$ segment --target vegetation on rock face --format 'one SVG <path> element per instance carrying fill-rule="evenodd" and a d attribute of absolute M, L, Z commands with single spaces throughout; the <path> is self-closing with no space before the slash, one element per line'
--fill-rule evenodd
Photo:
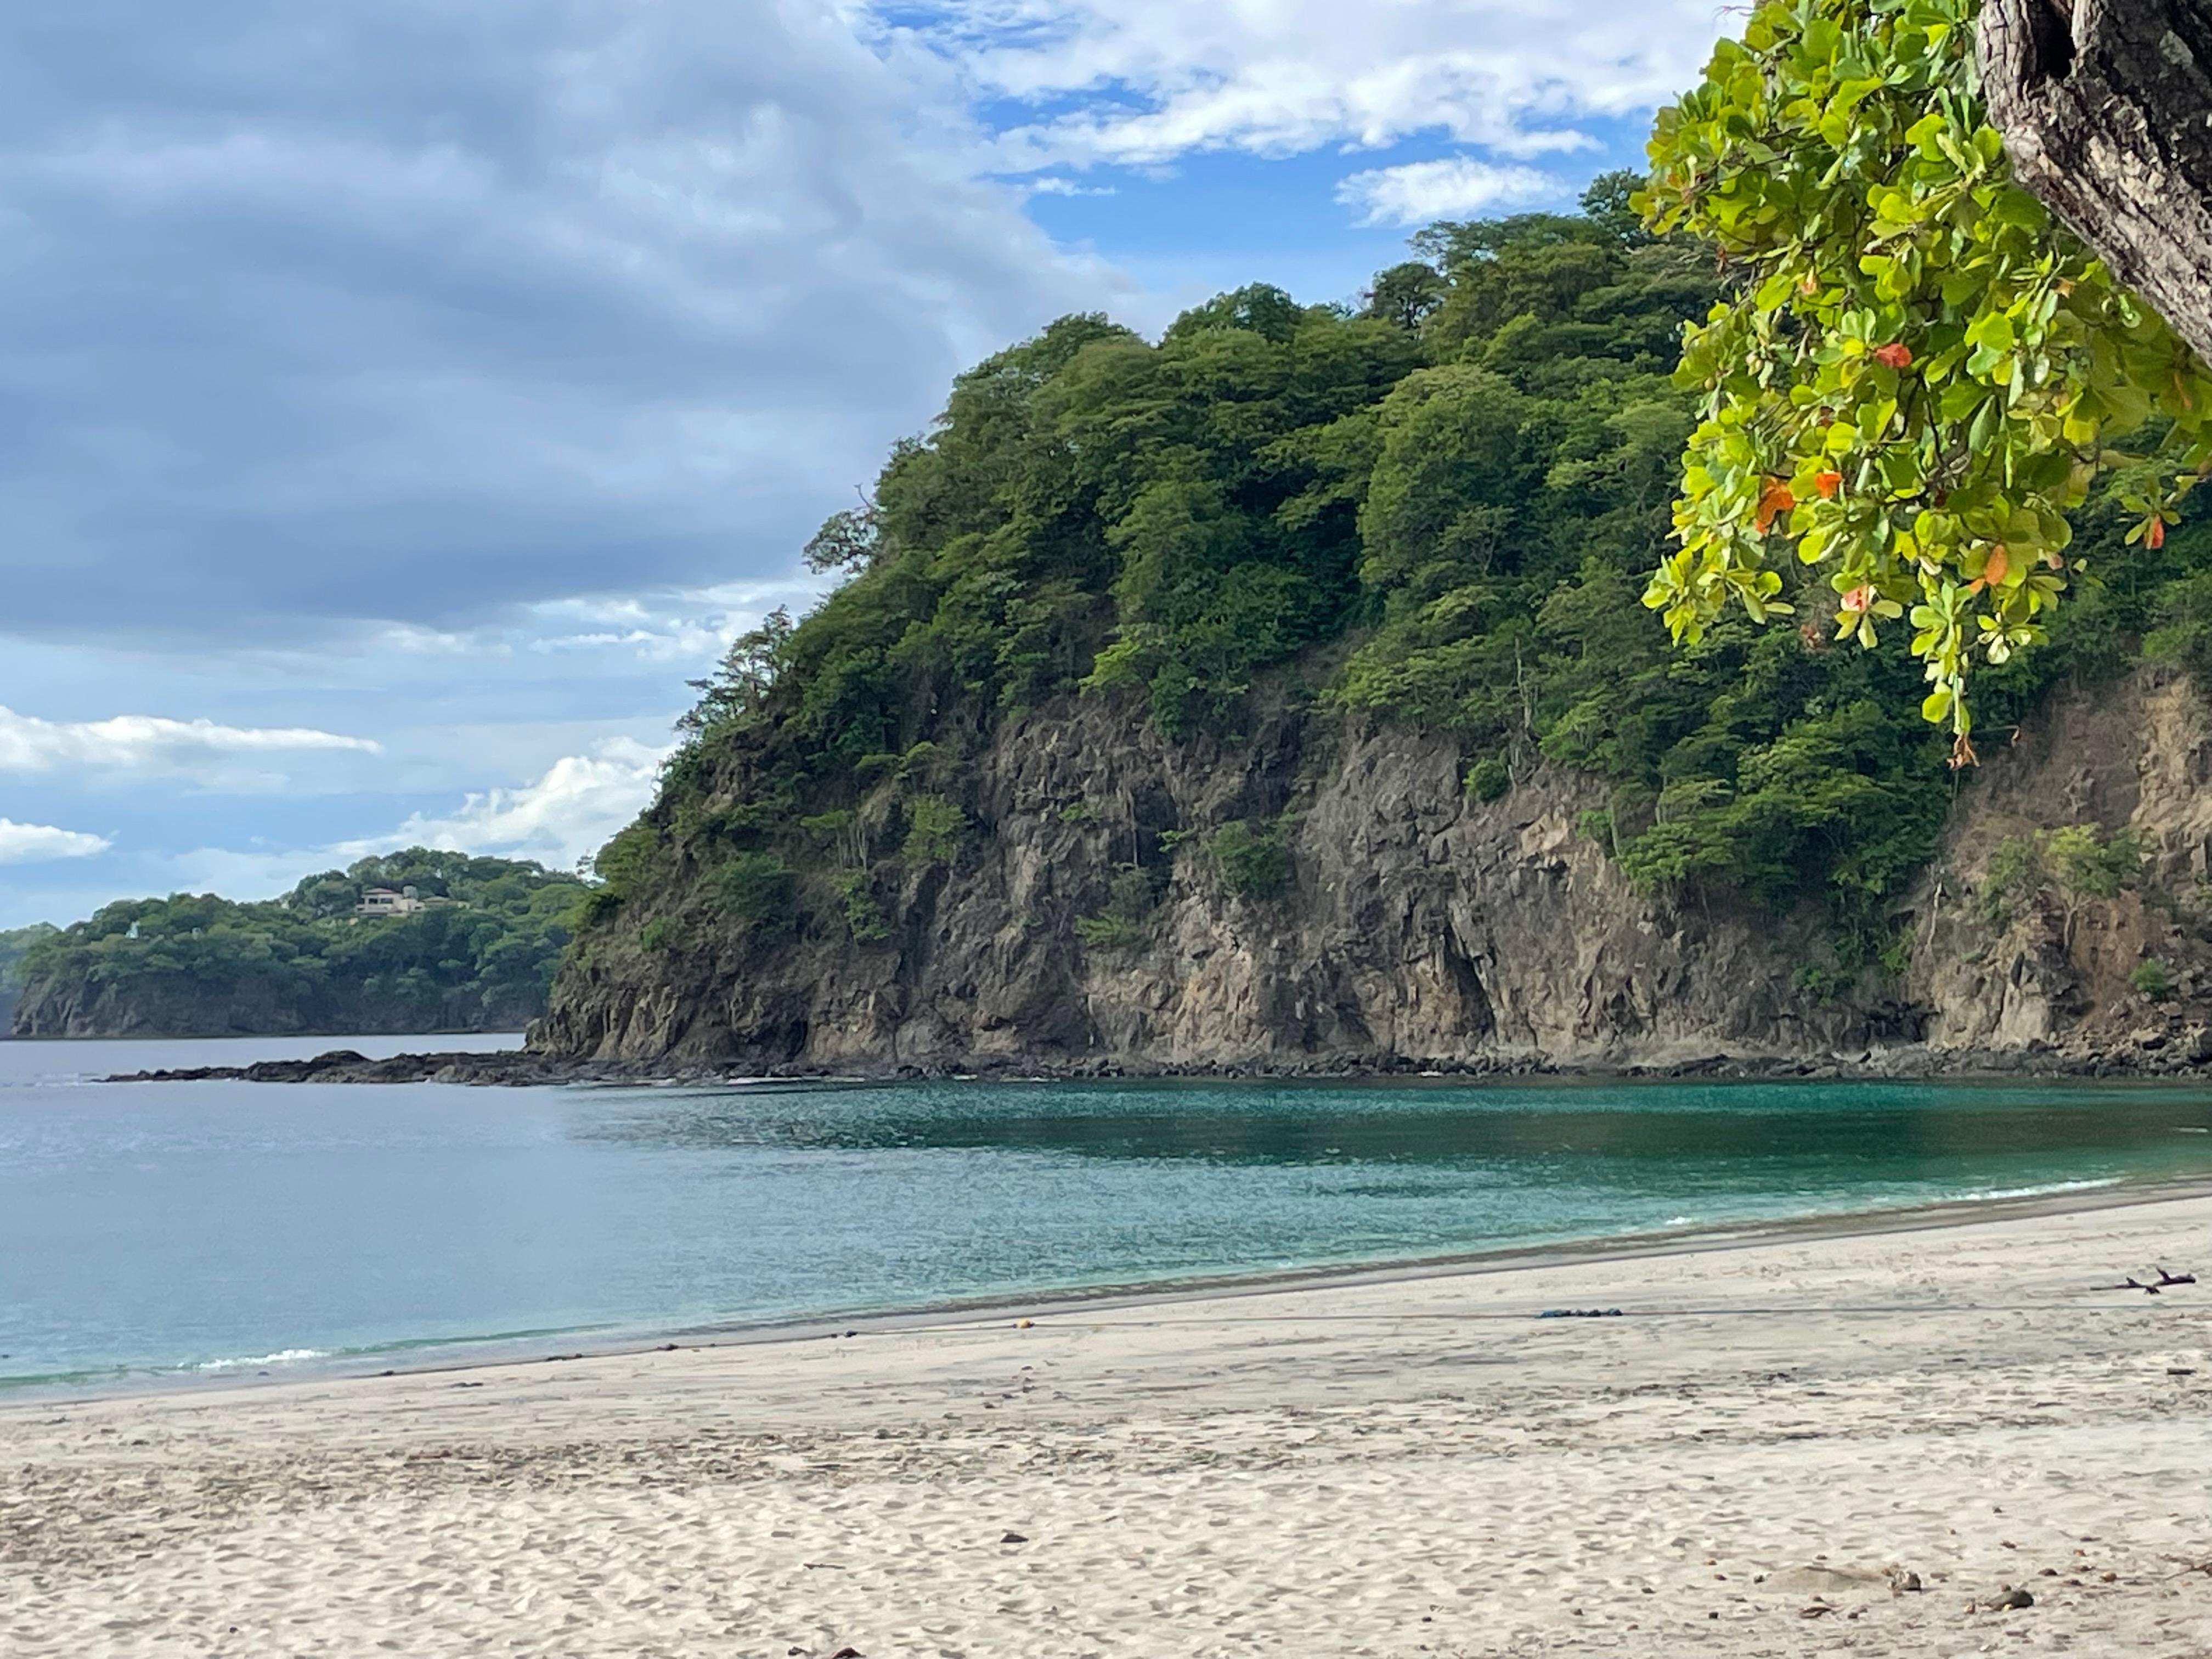
<path fill-rule="evenodd" d="M 599 855 L 599 921 L 635 905 L 634 930 L 665 912 L 733 933 L 709 901 L 775 866 L 788 873 L 788 927 L 831 944 L 890 938 L 925 879 L 951 879 L 983 854 L 1003 804 L 973 795 L 970 764 L 1000 725 L 1060 697 L 1119 698 L 1165 741 L 1237 745 L 1265 708 L 1398 723 L 1457 738 L 1471 796 L 1494 799 L 1542 757 L 1603 781 L 1608 799 L 1584 829 L 1646 887 L 1732 889 L 1783 911 L 1808 902 L 1826 914 L 1849 968 L 1893 953 L 1887 909 L 1934 849 L 1952 797 L 1944 739 L 1918 717 L 1923 671 L 1902 629 L 1845 650 L 1822 629 L 1762 629 L 1742 610 L 1702 609 L 1677 650 L 1644 607 L 1649 573 L 1668 556 L 1685 444 L 1704 444 L 1696 386 L 1677 384 L 1683 330 L 1723 307 L 1686 377 L 1702 381 L 1723 339 L 1796 340 L 1810 325 L 1758 307 L 1705 240 L 1645 230 L 1628 203 L 1640 180 L 1618 174 L 1593 185 L 1582 212 L 1433 226 L 1358 307 L 1301 306 L 1274 288 L 1245 288 L 1185 314 L 1153 343 L 1095 317 L 1069 317 L 961 377 L 937 426 L 895 449 L 866 505 L 830 520 L 807 556 L 844 581 L 803 621 L 779 613 L 738 641 L 701 691 L 657 804 Z M 2154 627 L 2176 658 L 2212 657 L 2212 545 L 2160 506 L 2160 532 L 2077 586 L 2044 648 L 1978 673 L 1977 708 L 1984 725 L 2020 719 L 2054 676 L 2112 672 Z M 1148 940 L 1167 863 L 1206 854 L 1229 890 L 1257 898 L 1291 891 L 1289 847 L 1280 830 L 1222 822 L 1136 831 L 1126 803 L 1076 800 L 1042 809 L 1127 870 L 1072 926 L 1095 949 L 1131 950 Z M 1854 473 L 1821 507 L 1853 514 L 1876 499 L 1896 438 L 1854 404 Z M 2101 495 L 2075 514 L 2068 556 L 2118 548 L 2142 516 Z M 1956 380 L 1988 388 L 2006 423 L 2030 418 L 2006 376 L 2042 384 L 2027 357 L 1971 365 L 1957 352 Z M 1855 399 L 1905 379 L 1836 337 Z M 1818 569 L 1755 583 L 1765 611 L 1829 580 Z M 1912 349 L 1952 352 L 1930 321 Z"/>
<path fill-rule="evenodd" d="M 60 932 L 51 924 L 40 923 L 13 930 L 0 930 L 0 994 L 20 990 L 22 984 L 21 963 L 24 957 L 33 947 Z"/>
<path fill-rule="evenodd" d="M 2091 824 L 2070 824 L 2050 830 L 2008 837 L 1994 849 L 1976 897 L 1982 921 L 1993 927 L 2007 927 L 2033 900 L 2047 895 L 2062 902 L 2069 912 L 2087 901 L 2113 898 L 2142 884 L 2146 875 L 2149 851 L 2132 827 L 2106 836 Z"/>
<path fill-rule="evenodd" d="M 2169 1000 L 2176 994 L 2177 987 L 2171 972 L 2164 962 L 2157 958 L 2148 958 L 2136 966 L 2130 975 L 2130 985 L 2138 994 L 2155 1002 Z"/>
<path fill-rule="evenodd" d="M 1280 898 L 1290 890 L 1293 878 L 1291 861 L 1281 824 L 1273 825 L 1257 833 L 1243 822 L 1231 822 L 1215 830 L 1206 845 L 1227 889 L 1242 898 L 1261 901 Z"/>
<path fill-rule="evenodd" d="M 1152 920 L 1159 891 L 1152 876 L 1145 870 L 1131 865 L 1118 871 L 1111 881 L 1106 909 L 1097 915 L 1077 918 L 1073 926 L 1076 937 L 1093 950 L 1110 951 L 1136 950 L 1151 940 L 1153 932 Z"/>
<path fill-rule="evenodd" d="M 209 895 L 118 902 L 88 919 L 32 942 L 21 963 L 25 994 L 16 1018 L 21 1035 L 47 1034 L 43 1021 L 75 1010 L 95 1018 L 104 1029 L 181 1036 L 238 1031 L 415 1031 L 514 1029 L 541 1012 L 577 908 L 591 890 L 577 878 L 524 862 L 415 848 L 307 878 L 279 901 L 240 903 Z M 412 889 L 430 904 L 410 915 L 360 918 L 354 910 L 372 887 Z"/>
<path fill-rule="evenodd" d="M 2061 596 L 2092 569 L 2071 517 L 2100 488 L 2125 508 L 2127 543 L 2161 550 L 2185 495 L 2212 467 L 2212 377 L 2178 336 L 2017 185 L 1980 91 L 1975 54 L 1976 0 L 1771 0 L 1755 9 L 1741 40 L 1723 41 L 1702 85 L 1658 118 L 1650 191 L 1638 198 L 1655 230 L 1710 242 L 1729 271 L 1729 291 L 1689 340 L 1684 378 L 1704 393 L 1675 519 L 1680 545 L 1661 563 L 1646 597 L 1680 640 L 1695 643 L 1732 606 L 1758 621 L 1796 610 L 1802 589 L 1777 568 L 1790 554 L 1818 574 L 1838 638 L 1871 647 L 1885 632 L 1905 634 L 1929 682 L 1923 717 L 1953 727 L 1954 765 L 1973 760 L 1968 672 L 2045 641 Z"/>

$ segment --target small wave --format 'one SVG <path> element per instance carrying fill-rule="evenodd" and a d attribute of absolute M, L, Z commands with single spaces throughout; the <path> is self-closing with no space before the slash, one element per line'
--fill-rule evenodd
<path fill-rule="evenodd" d="M 2124 1185 L 2121 1177 L 2108 1178 L 2063 1182 L 2017 1188 L 1978 1189 L 1964 1193 L 1948 1194 L 1936 1200 L 1940 1203 L 1975 1203 L 2039 1197 L 2073 1192 L 2094 1191 Z"/>
<path fill-rule="evenodd" d="M 302 1348 L 283 1350 L 261 1356 L 228 1358 L 201 1362 L 182 1368 L 197 1372 L 218 1372 L 250 1368 L 258 1368 L 298 1364 L 329 1357 L 326 1351 Z"/>

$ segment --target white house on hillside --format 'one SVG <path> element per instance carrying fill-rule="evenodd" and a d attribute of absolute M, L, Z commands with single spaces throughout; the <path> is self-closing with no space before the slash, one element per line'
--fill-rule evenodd
<path fill-rule="evenodd" d="M 366 890 L 356 910 L 356 916 L 383 917 L 410 915 L 421 911 L 425 906 L 416 888 L 410 885 L 398 890 L 380 887 Z"/>

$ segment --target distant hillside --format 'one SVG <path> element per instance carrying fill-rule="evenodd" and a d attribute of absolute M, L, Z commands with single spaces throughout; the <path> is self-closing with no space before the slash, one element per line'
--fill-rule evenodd
<path fill-rule="evenodd" d="M 569 938 L 572 915 L 592 890 L 580 878 L 533 863 L 415 848 L 309 878 L 280 900 L 243 904 L 207 894 L 118 902 L 70 927 L 23 939 L 11 1028 L 16 1036 L 200 1036 L 518 1030 L 543 1011 L 554 969 Z M 379 889 L 402 914 L 362 915 L 359 908 Z M 0 986 L 6 983 L 8 957 L 0 953 Z"/>
<path fill-rule="evenodd" d="M 52 924 L 39 923 L 18 929 L 0 931 L 0 1034 L 7 1033 L 22 988 L 21 965 L 23 956 L 35 945 L 59 933 Z"/>

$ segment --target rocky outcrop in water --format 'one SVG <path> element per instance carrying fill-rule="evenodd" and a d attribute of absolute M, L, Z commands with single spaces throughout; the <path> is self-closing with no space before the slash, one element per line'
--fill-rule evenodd
<path fill-rule="evenodd" d="M 261 1061 L 246 1065 L 155 1069 L 110 1076 L 101 1080 L 117 1083 L 238 1081 L 268 1083 L 393 1084 L 429 1082 L 518 1086 L 580 1082 L 632 1080 L 653 1075 L 649 1068 L 616 1064 L 578 1063 L 554 1057 L 506 1051 L 423 1053 L 371 1059 L 354 1050 L 339 1049 L 304 1060 Z"/>
<path fill-rule="evenodd" d="M 1492 803 L 1469 799 L 1449 740 L 1281 712 L 1236 743 L 1169 744 L 1126 707 L 1071 698 L 1005 726 L 965 783 L 973 830 L 957 857 L 904 872 L 888 939 L 861 945 L 817 914 L 793 938 L 763 947 L 706 920 L 681 878 L 641 892 L 563 974 L 530 1046 L 544 1056 L 671 1070 L 769 1073 L 1524 1071 L 1532 1069 L 2172 1070 L 2212 1059 L 2212 935 L 2198 898 L 2212 848 L 2212 726 L 2199 696 L 2180 679 L 2145 670 L 2120 684 L 2063 695 L 1962 787 L 1945 854 L 1893 918 L 1911 951 L 1902 970 L 1834 971 L 1817 917 L 1777 917 L 1722 893 L 1638 893 L 1580 825 L 1603 797 L 1595 780 L 1543 767 Z M 2139 836 L 2148 862 L 2107 896 L 2022 886 L 2007 906 L 1988 897 L 1992 860 L 2065 825 Z M 1239 896 L 1198 837 L 1215 825 L 1281 819 L 1291 879 L 1279 897 Z M 1107 924 L 1129 866 L 1151 874 L 1150 908 Z"/>

